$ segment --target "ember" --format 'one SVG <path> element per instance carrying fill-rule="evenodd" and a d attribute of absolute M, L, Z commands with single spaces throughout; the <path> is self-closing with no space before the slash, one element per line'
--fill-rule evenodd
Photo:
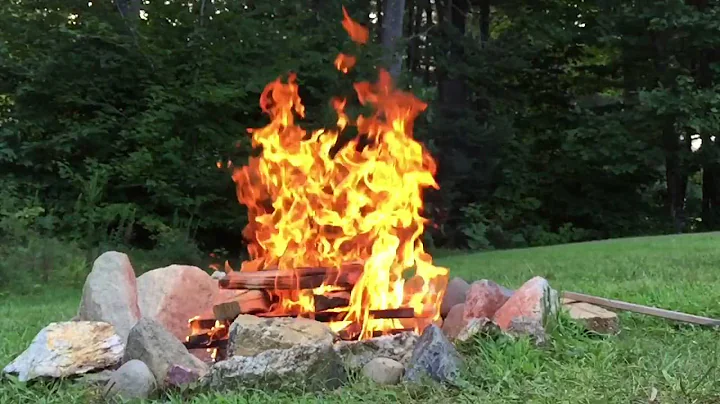
<path fill-rule="evenodd" d="M 413 121 L 427 106 L 411 94 L 395 89 L 389 74 L 381 69 L 377 83 L 360 82 L 354 85 L 359 102 L 374 109 L 374 114 L 353 119 L 345 113 L 347 99 L 333 99 L 332 104 L 337 113 L 337 128 L 307 132 L 295 123 L 296 117 L 305 117 L 294 74 L 284 83 L 279 79 L 267 85 L 260 99 L 260 108 L 272 118 L 266 127 L 250 130 L 253 146 L 263 149 L 258 157 L 252 157 L 247 166 L 233 169 L 239 201 L 248 207 L 249 223 L 244 232 L 252 260 L 243 263 L 240 271 L 234 271 L 226 264 L 226 276 L 218 281 L 222 288 L 262 291 L 258 294 L 244 293 L 232 304 L 216 307 L 214 312 L 190 320 L 191 334 L 186 345 L 190 347 L 219 347 L 234 316 L 251 313 L 260 316 L 302 316 L 326 322 L 343 339 L 363 339 L 410 330 L 418 332 L 440 318 L 440 307 L 447 282 L 448 269 L 432 265 L 432 257 L 425 252 L 421 239 L 426 221 L 421 215 L 423 189 L 437 187 L 434 177 L 436 167 L 433 158 L 412 136 Z M 365 44 L 369 37 L 367 29 L 353 21 L 343 7 L 343 26 L 355 43 Z M 340 54 L 334 62 L 338 70 L 347 74 L 356 64 L 356 56 Z M 340 135 L 350 124 L 357 128 L 358 136 L 334 152 Z M 416 274 L 406 282 L 405 275 L 412 268 Z"/>

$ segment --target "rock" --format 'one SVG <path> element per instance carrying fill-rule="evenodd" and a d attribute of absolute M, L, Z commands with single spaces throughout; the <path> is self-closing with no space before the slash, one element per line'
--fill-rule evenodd
<path fill-rule="evenodd" d="M 98 372 L 89 372 L 79 377 L 75 381 L 78 383 L 93 386 L 97 386 L 106 385 L 112 376 L 115 370 L 106 369 Z"/>
<path fill-rule="evenodd" d="M 468 320 L 472 318 L 493 318 L 495 312 L 513 295 L 512 291 L 494 282 L 487 280 L 481 280 L 472 283 L 469 288 L 465 302 L 465 308 L 464 317 Z"/>
<path fill-rule="evenodd" d="M 455 277 L 448 284 L 441 305 L 441 316 L 446 317 L 452 308 L 458 304 L 466 302 L 466 295 L 471 286 L 463 279 Z"/>
<path fill-rule="evenodd" d="M 189 319 L 201 313 L 211 310 L 215 297 L 218 292 L 217 282 L 201 269 L 193 266 L 172 265 L 167 267 L 152 270 L 138 277 L 138 301 L 142 317 L 148 317 L 157 321 L 180 341 L 184 341 L 189 332 L 188 323 Z"/>
<path fill-rule="evenodd" d="M 354 370 L 358 370 L 374 359 L 379 357 L 383 357 L 395 360 L 406 366 L 409 362 L 414 348 L 420 336 L 413 332 L 405 332 L 393 335 L 387 335 L 359 341 L 339 341 L 334 344 L 334 348 L 341 358 L 345 366 L 349 369 Z"/>
<path fill-rule="evenodd" d="M 227 275 L 225 272 L 221 271 L 215 271 L 211 274 L 211 278 L 216 280 L 220 280 L 225 278 Z"/>
<path fill-rule="evenodd" d="M 26 381 L 39 377 L 47 377 L 60 378 L 85 373 L 90 371 L 108 368 L 118 364 L 123 354 L 123 345 L 122 338 L 116 334 L 113 326 L 107 323 L 100 322 L 78 321 L 70 322 L 51 323 L 39 332 L 25 351 L 4 368 L 4 372 L 17 374 L 20 381 Z"/>
<path fill-rule="evenodd" d="M 119 252 L 110 251 L 102 254 L 94 262 L 92 270 L 87 277 L 83 288 L 82 297 L 78 312 L 78 320 L 106 322 L 113 325 L 116 333 L 124 339 L 130 330 L 140 317 L 140 312 L 138 304 L 137 285 L 134 271 L 127 255 Z"/>
<path fill-rule="evenodd" d="M 129 333 L 123 361 L 126 362 L 134 359 L 143 361 L 150 369 L 159 384 L 165 383 L 167 376 L 173 365 L 178 365 L 200 376 L 206 374 L 208 369 L 206 364 L 188 352 L 184 345 L 153 319 L 142 317 Z"/>
<path fill-rule="evenodd" d="M 465 305 L 461 303 L 454 306 L 449 312 L 446 317 L 442 326 L 442 329 L 446 336 L 451 340 L 457 338 L 458 335 L 463 329 L 467 323 L 464 317 Z"/>
<path fill-rule="evenodd" d="M 126 400 L 133 399 L 146 399 L 156 390 L 157 386 L 155 378 L 146 364 L 138 360 L 132 360 L 122 365 L 117 371 L 115 371 L 105 387 L 103 395 L 107 398 L 115 397 L 119 397 Z"/>
<path fill-rule="evenodd" d="M 546 337 L 545 325 L 548 319 L 556 315 L 558 303 L 557 293 L 552 289 L 547 281 L 541 277 L 534 277 L 521 286 L 495 314 L 494 321 L 499 326 L 501 330 L 521 335 L 528 335 L 534 338 L 537 344 L 545 343 Z"/>
<path fill-rule="evenodd" d="M 363 367 L 362 372 L 363 375 L 376 383 L 384 385 L 393 385 L 399 383 L 404 373 L 404 366 L 399 362 L 389 358 L 375 358 L 369 362 Z"/>
<path fill-rule="evenodd" d="M 262 318 L 250 315 L 239 315 L 230 327 L 227 351 L 228 356 L 252 356 L 271 349 L 285 349 L 300 345 L 331 344 L 336 338 L 334 333 L 326 324 L 305 318 Z"/>
<path fill-rule="evenodd" d="M 414 349 L 404 377 L 406 381 L 416 382 L 420 381 L 424 376 L 428 376 L 432 379 L 441 382 L 455 382 L 459 374 L 462 360 L 452 343 L 446 338 L 441 329 L 433 325 L 425 329 L 422 335 L 419 339 Z"/>
<path fill-rule="evenodd" d="M 327 342 L 322 343 L 298 345 L 285 349 L 269 349 L 252 356 L 233 356 L 223 361 L 217 362 L 204 379 L 205 384 L 213 388 L 226 388 L 238 385 L 255 387 L 259 384 L 263 387 L 277 388 L 283 386 L 294 386 L 309 390 L 337 388 L 346 380 L 346 374 L 341 359 L 333 349 L 332 344 Z"/>
<path fill-rule="evenodd" d="M 189 384 L 198 381 L 202 376 L 197 369 L 192 369 L 179 365 L 172 365 L 168 370 L 168 371 L 163 384 L 166 386 L 180 386 Z"/>
<path fill-rule="evenodd" d="M 596 333 L 613 335 L 618 334 L 620 330 L 618 317 L 616 313 L 610 311 L 598 306 L 583 302 L 573 302 L 575 303 L 564 304 L 563 309 L 567 311 L 570 317 L 583 325 L 588 330 Z"/>
<path fill-rule="evenodd" d="M 488 318 L 475 318 L 467 321 L 465 325 L 457 335 L 456 340 L 462 342 L 468 341 L 476 335 L 481 334 L 485 334 L 496 335 L 501 333 L 501 332 L 498 326 Z"/>

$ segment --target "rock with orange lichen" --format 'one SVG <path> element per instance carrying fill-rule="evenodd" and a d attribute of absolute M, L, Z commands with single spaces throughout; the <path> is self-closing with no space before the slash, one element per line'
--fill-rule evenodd
<path fill-rule="evenodd" d="M 40 331 L 26 350 L 3 369 L 7 373 L 18 374 L 19 381 L 26 381 L 40 377 L 61 378 L 116 366 L 122 358 L 124 349 L 122 338 L 118 335 L 112 325 L 104 322 L 79 321 L 52 323 Z"/>

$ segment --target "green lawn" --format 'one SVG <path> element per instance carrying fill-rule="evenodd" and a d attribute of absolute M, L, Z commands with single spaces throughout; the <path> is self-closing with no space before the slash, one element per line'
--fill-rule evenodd
<path fill-rule="evenodd" d="M 462 388 L 447 388 L 432 385 L 380 388 L 358 379 L 338 391 L 323 393 L 242 391 L 234 394 L 178 393 L 163 398 L 165 402 L 228 403 L 361 402 L 384 403 L 405 402 L 502 403 L 648 403 L 652 390 L 657 389 L 657 403 L 720 403 L 720 331 L 678 324 L 635 314 L 621 314 L 622 334 L 616 337 L 601 338 L 582 335 L 574 325 L 563 322 L 553 331 L 552 345 L 544 349 L 533 348 L 527 341 L 481 340 L 461 347 L 468 364 Z M 450 268 L 452 274 L 471 280 L 487 278 L 514 288 L 534 275 L 545 276 L 556 289 L 581 292 L 720 318 L 720 233 L 628 239 L 468 255 L 456 255 L 443 258 L 438 262 Z M 25 348 L 35 334 L 48 322 L 72 318 L 79 301 L 79 290 L 34 291 L 24 296 L 3 296 L 0 320 L 0 365 L 4 365 Z M 86 402 L 96 398 L 92 393 L 66 382 L 38 382 L 25 386 L 8 378 L 0 383 L 0 403 Z"/>

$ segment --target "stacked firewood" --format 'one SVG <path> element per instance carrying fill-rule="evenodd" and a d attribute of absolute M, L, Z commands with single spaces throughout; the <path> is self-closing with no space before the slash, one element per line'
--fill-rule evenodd
<path fill-rule="evenodd" d="M 301 268 L 289 270 L 229 271 L 218 281 L 221 288 L 243 291 L 229 301 L 214 305 L 212 313 L 206 313 L 190 320 L 190 335 L 184 345 L 189 349 L 211 348 L 216 354 L 215 360 L 223 359 L 230 325 L 240 314 L 250 314 L 262 317 L 293 317 L 302 316 L 322 322 L 333 322 L 344 321 L 348 313 L 352 289 L 362 276 L 364 266 L 359 263 L 349 263 L 338 269 L 324 268 Z M 314 312 L 294 313 L 279 307 L 282 294 L 303 290 L 313 290 Z M 372 319 L 412 319 L 416 317 L 412 307 L 381 310 L 371 310 L 368 316 Z M 351 322 L 338 332 L 339 339 L 354 340 L 359 338 L 362 331 L 362 323 Z M 382 332 L 375 332 L 373 336 L 414 330 L 414 326 L 396 328 Z M 409 325 L 413 325 L 411 321 L 404 321 Z"/>

